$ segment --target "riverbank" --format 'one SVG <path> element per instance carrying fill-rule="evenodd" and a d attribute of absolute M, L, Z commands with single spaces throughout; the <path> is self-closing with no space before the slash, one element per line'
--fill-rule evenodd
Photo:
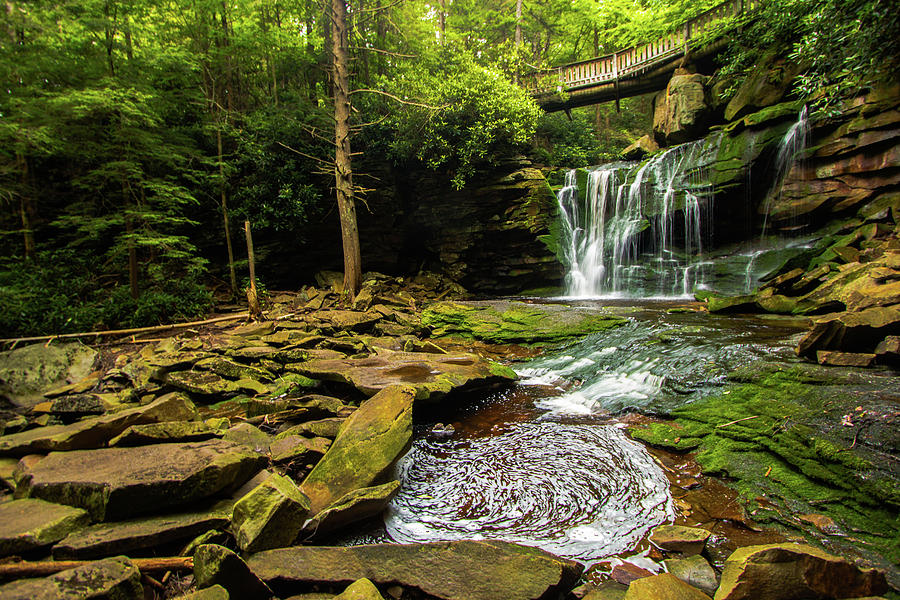
<path fill-rule="evenodd" d="M 540 304 L 443 302 L 459 291 L 441 282 L 413 283 L 375 277 L 353 306 L 339 307 L 339 295 L 326 288 L 276 296 L 263 323 L 222 323 L 152 341 L 124 340 L 92 348 L 54 344 L 14 349 L 12 364 L 22 367 L 24 354 L 43 355 L 44 385 L 17 367 L 19 388 L 11 397 L 0 442 L 7 491 L 0 505 L 4 554 L 32 561 L 84 560 L 87 564 L 46 579 L 30 579 L 25 564 L 7 558 L 3 593 L 32 594 L 91 574 L 137 598 L 139 586 L 157 597 L 174 597 L 199 587 L 201 597 L 257 597 L 273 593 L 283 598 L 302 592 L 333 598 L 362 576 L 373 580 L 383 598 L 498 598 L 562 597 L 578 586 L 583 567 L 570 560 L 500 542 L 442 542 L 374 549 L 320 546 L 333 533 L 350 531 L 380 514 L 404 484 L 395 480 L 392 465 L 440 419 L 453 424 L 482 399 L 510 393 L 517 374 L 501 362 L 544 355 L 516 369 L 527 381 L 541 365 L 589 339 L 600 346 L 625 348 L 625 336 L 653 321 L 656 349 L 686 347 L 707 335 L 702 322 L 709 317 L 697 306 L 543 308 Z M 653 572 L 665 566 L 671 574 L 702 555 L 708 593 L 726 573 L 744 572 L 755 553 L 725 561 L 738 547 L 812 539 L 835 552 L 878 565 L 878 554 L 889 556 L 890 504 L 881 505 L 877 528 L 864 525 L 870 507 L 855 495 L 804 514 L 810 518 L 771 517 L 748 496 L 760 493 L 739 470 L 721 468 L 703 452 L 706 442 L 737 462 L 745 447 L 724 446 L 723 440 L 734 440 L 762 416 L 731 424 L 718 422 L 759 405 L 721 410 L 676 442 L 666 443 L 668 433 L 705 405 L 720 405 L 734 384 L 721 379 L 733 367 L 727 360 L 696 376 L 678 377 L 672 396 L 699 395 L 692 403 L 610 405 L 598 413 L 604 427 L 630 426 L 633 436 L 670 449 L 653 451 L 669 484 L 677 524 L 705 530 L 673 533 L 704 537 L 687 547 L 660 537 L 674 532 L 662 528 L 628 554 L 592 567 L 575 593 L 617 598 L 637 575 L 648 580 L 631 588 L 683 585 Z M 833 441 L 845 490 L 871 478 L 850 457 L 892 449 L 876 445 L 891 429 L 866 429 Z M 553 401 L 557 382 L 573 393 L 607 385 L 573 373 L 541 389 Z M 833 564 L 808 549 L 781 549 L 816 569 Z M 841 532 L 809 536 L 817 513 L 834 520 Z M 184 557 L 139 575 L 134 558 Z M 799 468 L 786 459 L 761 481 L 785 482 L 783 470 Z M 876 574 L 847 577 L 881 594 Z M 864 386 L 850 375 L 829 382 L 835 386 Z M 475 435 L 461 423 L 439 435 Z M 736 477 L 731 493 L 713 475 Z M 675 415 L 674 425 L 639 413 Z M 438 337 L 450 324 L 465 337 Z M 795 495 L 818 494 L 821 488 L 796 487 Z M 874 490 L 890 489 L 890 478 L 870 484 Z M 297 562 L 317 567 L 298 577 Z M 535 398 L 525 395 L 519 404 L 533 406 Z M 706 388 L 722 388 L 724 396 L 708 394 Z M 643 337 L 632 343 L 654 349 Z M 706 357 L 702 348 L 686 361 Z M 522 582 L 522 568 L 536 575 Z"/>

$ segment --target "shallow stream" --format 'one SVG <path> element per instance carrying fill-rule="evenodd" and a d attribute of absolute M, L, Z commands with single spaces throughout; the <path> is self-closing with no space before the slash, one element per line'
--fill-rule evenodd
<path fill-rule="evenodd" d="M 391 540 L 404 543 L 464 539 L 502 539 L 538 546 L 561 556 L 589 562 L 633 550 L 656 524 L 675 520 L 675 509 L 665 473 L 643 446 L 627 438 L 622 415 L 635 411 L 663 413 L 722 387 L 726 372 L 761 357 L 792 359 L 798 331 L 791 322 L 717 316 L 696 312 L 676 302 L 632 302 L 609 306 L 609 301 L 579 301 L 577 306 L 589 306 L 629 317 L 627 325 L 548 351 L 539 358 L 514 365 L 522 380 L 517 386 L 478 398 L 461 411 L 449 409 L 418 425 L 412 448 L 396 468 L 402 487 L 385 514 L 385 528 L 360 541 Z M 435 422 L 443 419 L 454 427 L 452 434 L 434 431 Z"/>

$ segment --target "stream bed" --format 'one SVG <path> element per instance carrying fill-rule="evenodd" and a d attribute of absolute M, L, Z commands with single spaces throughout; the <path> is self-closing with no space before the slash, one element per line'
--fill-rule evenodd
<path fill-rule="evenodd" d="M 656 457 L 626 435 L 627 423 L 636 412 L 657 416 L 713 393 L 722 393 L 728 372 L 758 360 L 797 363 L 793 350 L 802 331 L 795 320 L 782 318 L 719 316 L 695 310 L 697 306 L 683 301 L 581 301 L 565 303 L 629 317 L 628 324 L 544 352 L 541 356 L 513 365 L 521 380 L 513 387 L 438 408 L 424 419 L 419 415 L 412 447 L 395 469 L 402 486 L 385 513 L 383 526 L 343 543 L 390 541 L 405 543 L 471 539 L 501 539 L 539 547 L 558 555 L 588 563 L 646 548 L 643 543 L 653 526 L 676 520 L 677 513 L 667 476 Z"/>

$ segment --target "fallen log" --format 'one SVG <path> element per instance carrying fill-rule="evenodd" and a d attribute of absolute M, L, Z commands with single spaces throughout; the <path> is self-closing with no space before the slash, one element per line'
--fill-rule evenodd
<path fill-rule="evenodd" d="M 37 562 L 25 561 L 8 562 L 0 564 L 0 579 L 12 579 L 47 576 L 94 562 L 89 560 L 74 560 L 72 561 L 41 561 Z M 128 559 L 143 573 L 165 571 L 185 571 L 193 569 L 193 557 L 160 557 L 158 558 L 140 558 Z"/>
<path fill-rule="evenodd" d="M 8 338 L 0 339 L 0 343 L 17 344 L 21 342 L 50 341 L 61 339 L 70 339 L 82 337 L 91 337 L 112 336 L 141 334 L 174 329 L 186 328 L 231 320 L 237 320 L 248 316 L 247 311 L 230 315 L 222 316 L 200 321 L 127 329 L 86 332 L 15 338 Z"/>

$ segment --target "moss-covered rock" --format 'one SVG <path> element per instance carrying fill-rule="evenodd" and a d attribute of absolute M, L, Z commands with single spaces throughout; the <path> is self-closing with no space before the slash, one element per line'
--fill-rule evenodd
<path fill-rule="evenodd" d="M 327 533 L 345 527 L 350 524 L 374 517 L 382 513 L 399 489 L 400 481 L 390 481 L 384 484 L 354 490 L 346 494 L 324 509 L 304 525 L 304 529 L 310 536 Z"/>
<path fill-rule="evenodd" d="M 309 500 L 289 477 L 273 474 L 237 502 L 233 510 L 233 525 L 237 542 L 241 549 L 246 552 L 253 552 L 287 546 L 294 542 L 302 528 L 307 516 L 310 506 Z"/>
<path fill-rule="evenodd" d="M 132 425 L 119 435 L 109 441 L 109 446 L 132 446 L 159 443 L 197 441 L 213 438 L 217 436 L 217 432 L 206 423 L 201 421 L 171 421 L 169 422 Z"/>
<path fill-rule="evenodd" d="M 191 503 L 239 485 L 248 479 L 260 468 L 264 458 L 243 446 L 220 440 L 211 440 L 202 442 L 170 444 L 51 453 L 28 470 L 16 491 L 17 496 L 38 498 L 82 508 L 88 511 L 94 520 L 117 520 Z"/>
<path fill-rule="evenodd" d="M 474 354 L 455 353 L 439 354 L 416 352 L 398 352 L 377 348 L 375 354 L 367 357 L 310 361 L 296 366 L 297 370 L 310 377 L 347 384 L 370 396 L 395 384 L 415 387 L 417 400 L 439 400 L 454 390 L 509 382 L 516 379 L 515 373 L 510 369 Z"/>
<path fill-rule="evenodd" d="M 900 538 L 900 527 L 895 516 L 900 505 L 900 478 L 885 451 L 896 452 L 896 413 L 889 397 L 879 392 L 863 374 L 809 364 L 789 366 L 760 362 L 739 370 L 730 377 L 736 384 L 715 395 L 672 411 L 675 421 L 632 430 L 633 436 L 646 443 L 679 451 L 695 450 L 704 473 L 728 477 L 755 512 L 755 520 L 800 529 L 815 538 L 819 533 L 792 516 L 796 513 L 822 513 L 856 536 L 884 560 L 897 561 L 900 549 L 892 540 Z M 861 396 L 847 395 L 848 388 L 872 391 Z"/>
<path fill-rule="evenodd" d="M 844 559 L 803 544 L 771 544 L 740 548 L 729 557 L 722 572 L 721 583 L 714 600 L 779 600 L 791 598 L 856 598 L 880 595 L 889 589 L 883 573 L 870 569 L 861 569 Z"/>
<path fill-rule="evenodd" d="M 53 556 L 55 560 L 94 559 L 111 555 L 128 554 L 151 548 L 156 548 L 175 542 L 185 542 L 208 531 L 226 527 L 229 522 L 229 516 L 214 508 L 209 510 L 173 514 L 108 523 L 97 524 L 77 530 L 66 537 L 53 547 Z"/>
<path fill-rule="evenodd" d="M 485 301 L 481 302 L 444 302 L 433 304 L 423 311 L 422 322 L 431 329 L 434 336 L 451 336 L 503 344 L 542 344 L 557 343 L 624 324 L 628 321 L 621 317 L 594 310 L 554 305 L 537 305 L 513 301 Z"/>
<path fill-rule="evenodd" d="M 71 343 L 35 344 L 0 353 L 0 396 L 8 398 L 16 405 L 29 407 L 43 400 L 43 393 L 64 385 L 73 383 L 83 379 L 91 372 L 98 356 L 97 351 L 78 342 Z"/>
<path fill-rule="evenodd" d="M 69 425 L 51 425 L 0 437 L 0 454 L 7 455 L 21 456 L 29 453 L 96 448 L 100 447 L 132 425 L 173 421 L 193 421 L 199 419 L 196 406 L 182 394 L 173 393 L 165 395 L 146 405 L 127 409 L 94 418 L 85 419 Z"/>
<path fill-rule="evenodd" d="M 52 600 L 82 598 L 92 598 L 114 600 L 140 600 L 144 598 L 140 570 L 126 557 L 113 557 L 85 564 L 44 578 L 22 579 L 0 586 L 0 596 L 5 600 Z"/>
<path fill-rule="evenodd" d="M 50 545 L 62 539 L 74 530 L 87 525 L 90 521 L 87 512 L 81 509 L 34 499 L 20 499 L 0 503 L 0 556 L 27 552 Z"/>
<path fill-rule="evenodd" d="M 226 547 L 214 544 L 205 544 L 199 546 L 194 553 L 193 557 L 194 569 L 194 578 L 198 587 L 202 589 L 216 586 L 220 586 L 226 589 L 230 598 L 241 598 L 267 600 L 274 596 L 270 588 L 253 573 L 241 557 Z"/>
<path fill-rule="evenodd" d="M 365 576 L 377 585 L 399 585 L 419 590 L 429 597 L 447 600 L 467 599 L 472 600 L 533 600 L 556 597 L 567 592 L 577 581 L 583 567 L 576 562 L 560 558 L 538 549 L 500 541 L 459 541 L 422 544 L 377 544 L 345 547 L 297 546 L 253 554 L 248 560 L 251 570 L 285 596 L 315 584 L 346 585 Z"/>
<path fill-rule="evenodd" d="M 349 418 L 325 456 L 314 468 L 300 486 L 301 490 L 310 500 L 311 513 L 315 515 L 352 491 L 370 486 L 384 476 L 407 448 L 412 435 L 412 404 L 417 392 L 410 386 L 395 385 L 387 388 L 366 401 Z"/>

